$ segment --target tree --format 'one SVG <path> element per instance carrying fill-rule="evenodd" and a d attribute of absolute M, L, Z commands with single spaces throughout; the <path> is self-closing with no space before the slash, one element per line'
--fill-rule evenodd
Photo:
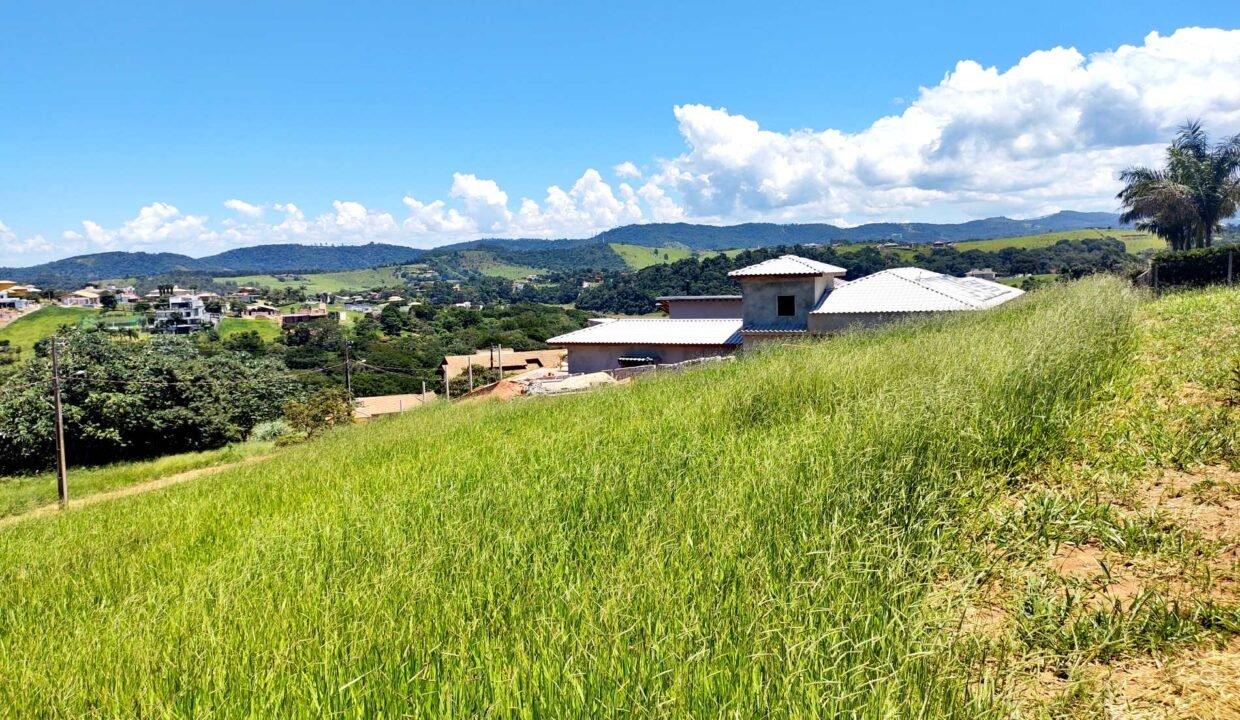
<path fill-rule="evenodd" d="M 1167 150 L 1167 160 L 1164 169 L 1130 167 L 1119 175 L 1125 186 L 1118 195 L 1125 209 L 1121 222 L 1136 222 L 1138 228 L 1151 232 L 1166 240 L 1172 250 L 1186 250 L 1192 247 L 1210 247 L 1224 220 L 1234 215 L 1240 202 L 1240 134 L 1213 145 L 1199 122 L 1191 122 L 1182 126 Z"/>
<path fill-rule="evenodd" d="M 105 332 L 75 329 L 61 332 L 62 397 L 69 463 L 97 464 L 215 447 L 244 439 L 256 423 L 277 418 L 284 403 L 303 391 L 277 359 L 224 351 L 209 357 L 189 338 L 161 335 L 139 342 L 118 339 Z M 36 346 L 35 357 L 22 364 L 0 388 L 0 474 L 46 468 L 55 457 L 52 402 L 49 384 L 51 369 L 47 354 L 49 339 Z"/>
<path fill-rule="evenodd" d="M 290 425 L 309 436 L 314 435 L 331 426 L 352 422 L 353 404 L 341 388 L 330 387 L 321 390 L 300 401 L 295 400 L 285 404 L 284 413 Z"/>
<path fill-rule="evenodd" d="M 257 331 L 251 330 L 246 331 L 234 334 L 224 339 L 223 343 L 223 347 L 230 350 L 252 354 L 261 354 L 265 347 L 265 343 Z"/>
<path fill-rule="evenodd" d="M 382 328 L 384 333 L 390 336 L 395 336 L 399 335 L 406 325 L 406 315 L 400 311 L 398 307 L 393 304 L 388 304 L 381 310 L 379 318 L 379 323 Z"/>
<path fill-rule="evenodd" d="M 115 310 L 118 304 L 116 296 L 110 292 L 101 293 L 99 300 L 102 307 L 107 310 Z"/>

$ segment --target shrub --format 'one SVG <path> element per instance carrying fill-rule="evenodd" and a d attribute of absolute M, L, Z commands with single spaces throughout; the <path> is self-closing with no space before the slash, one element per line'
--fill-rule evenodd
<path fill-rule="evenodd" d="M 277 419 L 258 423 L 251 431 L 250 436 L 250 440 L 259 442 L 274 441 L 279 439 L 287 435 L 291 432 L 291 428 L 288 422 L 283 419 Z"/>
<path fill-rule="evenodd" d="M 1216 247 L 1175 252 L 1165 251 L 1156 254 L 1152 261 L 1153 279 L 1157 286 L 1200 286 L 1226 283 L 1228 279 L 1228 266 L 1230 257 L 1233 273 L 1240 273 L 1240 253 L 1235 246 Z"/>

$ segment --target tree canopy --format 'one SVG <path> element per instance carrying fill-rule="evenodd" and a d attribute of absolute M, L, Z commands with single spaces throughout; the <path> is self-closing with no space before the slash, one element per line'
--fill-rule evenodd
<path fill-rule="evenodd" d="M 1182 126 L 1167 150 L 1164 168 L 1130 167 L 1120 174 L 1125 186 L 1118 195 L 1125 209 L 1120 221 L 1136 223 L 1138 228 L 1152 232 L 1165 239 L 1172 250 L 1210 247 L 1224 220 L 1235 214 L 1240 203 L 1240 133 L 1215 144 L 1211 143 L 1200 122 L 1191 122 Z"/>

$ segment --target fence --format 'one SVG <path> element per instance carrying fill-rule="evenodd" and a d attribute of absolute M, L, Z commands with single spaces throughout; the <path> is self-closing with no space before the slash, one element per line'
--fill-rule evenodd
<path fill-rule="evenodd" d="M 672 364 L 652 364 L 621 368 L 605 371 L 616 380 L 620 380 L 663 371 L 676 371 L 700 365 L 711 363 L 729 361 L 733 360 L 734 356 L 727 355 L 723 356 L 717 356 L 698 358 Z"/>
<path fill-rule="evenodd" d="M 1166 251 L 1158 253 L 1152 258 L 1148 269 L 1134 279 L 1138 284 L 1151 287 L 1156 290 L 1173 287 L 1188 287 L 1221 284 L 1234 285 L 1240 270 L 1240 247 L 1230 245 L 1226 246 L 1176 252 Z"/>

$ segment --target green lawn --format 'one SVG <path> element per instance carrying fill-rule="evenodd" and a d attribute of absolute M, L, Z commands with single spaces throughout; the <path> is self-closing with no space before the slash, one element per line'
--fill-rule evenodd
<path fill-rule="evenodd" d="M 530 717 L 1010 717 L 990 674 L 1015 669 L 1000 647 L 962 640 L 958 588 L 986 581 L 990 567 L 968 525 L 989 514 L 1004 489 L 1038 485 L 1043 470 L 1078 449 L 1096 410 L 1130 385 L 1114 381 L 1133 365 L 1141 297 L 1115 279 L 1097 278 L 1039 291 L 998 309 L 815 342 L 768 346 L 727 362 L 576 397 L 465 405 L 438 403 L 383 423 L 346 427 L 266 461 L 162 490 L 0 529 L 0 708 L 9 716 Z M 1047 612 L 1025 620 L 1025 638 L 1057 638 L 1063 620 Z"/>
<path fill-rule="evenodd" d="M 146 461 L 124 463 L 85 469 L 69 468 L 68 479 L 71 499 L 78 499 L 99 493 L 192 470 L 225 464 L 273 451 L 275 445 L 266 441 L 231 445 L 215 450 L 174 455 Z M 55 503 L 58 499 L 56 477 L 54 471 L 37 475 L 16 477 L 0 477 L 0 517 L 19 514 L 41 506 Z"/>
<path fill-rule="evenodd" d="M 279 324 L 265 319 L 257 319 L 225 317 L 220 320 L 219 333 L 222 338 L 248 331 L 256 331 L 264 341 L 271 341 L 281 336 L 281 329 Z"/>
<path fill-rule="evenodd" d="M 402 271 L 412 266 L 392 266 L 386 267 L 334 272 L 300 274 L 294 279 L 283 280 L 274 275 L 251 275 L 213 278 L 217 282 L 229 281 L 237 284 L 271 288 L 275 289 L 304 287 L 308 293 L 332 293 L 347 290 L 365 290 L 375 287 L 402 287 L 406 282 L 398 275 Z"/>
<path fill-rule="evenodd" d="M 53 334 L 62 326 L 75 326 L 80 322 L 95 315 L 98 311 L 82 308 L 67 308 L 54 305 L 49 305 L 22 317 L 0 329 L 0 340 L 9 340 L 12 346 L 20 349 L 23 355 L 28 355 L 36 342 Z"/>

